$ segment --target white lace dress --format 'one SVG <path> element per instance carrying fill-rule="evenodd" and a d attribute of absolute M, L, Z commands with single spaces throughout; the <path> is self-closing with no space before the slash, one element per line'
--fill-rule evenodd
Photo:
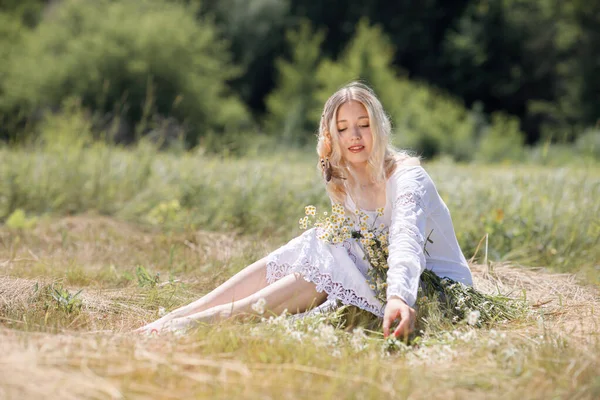
<path fill-rule="evenodd" d="M 399 166 L 386 183 L 386 203 L 383 217 L 377 217 L 376 212 L 364 210 L 371 222 L 384 223 L 389 229 L 388 287 L 386 297 L 397 296 L 412 307 L 416 301 L 420 275 L 425 268 L 433 270 L 437 275 L 450 278 L 468 285 L 472 285 L 471 271 L 457 241 L 448 209 L 438 193 L 432 180 L 421 166 Z M 358 240 L 350 239 L 336 246 L 317 239 L 316 228 L 311 228 L 267 256 L 267 282 L 272 283 L 291 273 L 299 273 L 308 281 L 315 283 L 317 292 L 325 291 L 328 295 L 326 301 L 317 307 L 295 316 L 299 318 L 312 314 L 334 309 L 341 304 L 351 304 L 383 318 L 385 305 L 378 300 L 369 285 L 367 275 L 370 265 L 364 258 L 363 250 Z M 348 197 L 347 208 L 356 209 L 353 203 Z"/>

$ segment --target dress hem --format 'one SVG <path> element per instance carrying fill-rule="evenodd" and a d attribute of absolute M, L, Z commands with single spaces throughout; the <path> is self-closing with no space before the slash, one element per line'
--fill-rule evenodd
<path fill-rule="evenodd" d="M 266 266 L 267 268 L 266 279 L 269 284 L 273 283 L 287 275 L 297 272 L 301 274 L 305 280 L 315 283 L 317 292 L 321 292 L 325 291 L 328 295 L 327 302 L 332 299 L 336 299 L 347 305 L 353 305 L 372 313 L 380 318 L 383 318 L 383 312 L 381 308 L 371 304 L 363 297 L 359 296 L 351 289 L 345 289 L 341 283 L 333 281 L 330 274 L 322 272 L 317 268 L 309 263 L 308 260 L 302 262 L 300 266 L 293 266 L 288 263 L 279 263 L 276 261 L 272 260 L 267 262 Z"/>

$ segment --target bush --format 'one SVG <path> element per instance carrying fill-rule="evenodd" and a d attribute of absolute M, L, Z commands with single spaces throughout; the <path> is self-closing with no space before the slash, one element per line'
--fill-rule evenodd
<path fill-rule="evenodd" d="M 146 132 L 154 115 L 172 116 L 189 126 L 188 141 L 194 144 L 203 131 L 211 129 L 221 131 L 237 128 L 248 121 L 248 114 L 242 103 L 228 91 L 227 82 L 241 72 L 231 65 L 226 43 L 218 39 L 215 27 L 210 18 L 195 20 L 196 8 L 165 0 L 82 1 L 66 0 L 57 5 L 24 40 L 22 47 L 9 60 L 3 86 L 3 110 L 23 108 L 30 117 L 38 109 L 60 105 L 65 98 L 73 96 L 81 98 L 84 106 L 113 118 L 120 117 L 133 126 L 138 134 Z M 133 132 L 129 131 L 119 139 L 132 139 Z"/>
<path fill-rule="evenodd" d="M 477 155 L 477 159 L 490 162 L 499 162 L 509 160 L 520 160 L 523 155 L 523 146 L 524 138 L 519 128 L 519 119 L 502 113 L 497 112 L 492 115 L 492 124 L 486 131 L 479 142 Z"/>
<path fill-rule="evenodd" d="M 579 136 L 575 144 L 577 151 L 584 155 L 592 157 L 600 161 L 600 127 L 595 129 L 589 129 L 584 132 L 581 136 Z"/>

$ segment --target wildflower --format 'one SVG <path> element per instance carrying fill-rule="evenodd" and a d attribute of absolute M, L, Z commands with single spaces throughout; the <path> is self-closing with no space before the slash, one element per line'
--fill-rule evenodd
<path fill-rule="evenodd" d="M 335 329 L 333 326 L 326 324 L 322 324 L 319 330 L 319 337 L 322 341 L 321 344 L 327 346 L 336 344 L 338 339 L 336 335 L 335 334 Z"/>
<path fill-rule="evenodd" d="M 469 312 L 467 319 L 467 323 L 470 325 L 476 325 L 479 321 L 480 315 L 480 311 L 476 310 Z"/>
<path fill-rule="evenodd" d="M 379 217 L 383 216 L 384 212 L 384 208 L 378 208 L 376 211 L 378 216 L 381 216 Z"/>
<path fill-rule="evenodd" d="M 262 315 L 265 311 L 266 299 L 265 299 L 261 297 L 258 301 L 251 306 L 252 310 Z"/>
<path fill-rule="evenodd" d="M 305 213 L 307 216 L 309 215 L 313 216 L 316 215 L 316 207 L 311 205 L 305 207 Z"/>
<path fill-rule="evenodd" d="M 358 327 L 353 330 L 351 340 L 350 338 L 350 343 L 353 349 L 358 352 L 359 351 L 363 350 L 366 346 L 365 342 L 366 336 L 362 327 Z"/>

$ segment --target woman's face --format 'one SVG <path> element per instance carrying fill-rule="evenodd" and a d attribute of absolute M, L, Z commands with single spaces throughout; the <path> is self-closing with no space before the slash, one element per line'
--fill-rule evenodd
<path fill-rule="evenodd" d="M 368 113 L 366 109 L 360 102 L 354 101 L 350 101 L 342 104 L 338 109 L 336 123 L 339 136 L 339 140 L 343 158 L 351 164 L 355 166 L 364 166 L 368 160 L 372 150 L 373 141 Z"/>

